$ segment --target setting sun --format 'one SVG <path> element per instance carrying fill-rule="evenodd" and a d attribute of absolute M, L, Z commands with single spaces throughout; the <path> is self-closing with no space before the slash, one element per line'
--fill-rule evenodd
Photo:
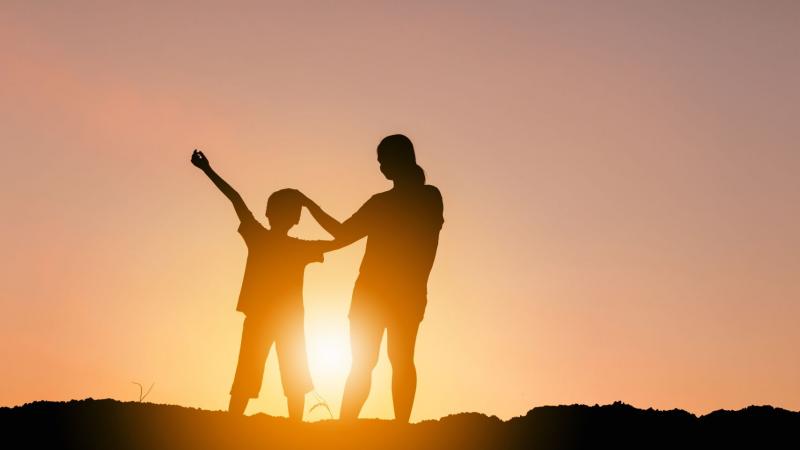
<path fill-rule="evenodd" d="M 317 334 L 307 332 L 307 349 L 312 376 L 317 383 L 327 384 L 331 382 L 338 382 L 346 377 L 350 367 L 350 353 L 349 344 L 346 336 L 341 333 L 333 333 Z"/>

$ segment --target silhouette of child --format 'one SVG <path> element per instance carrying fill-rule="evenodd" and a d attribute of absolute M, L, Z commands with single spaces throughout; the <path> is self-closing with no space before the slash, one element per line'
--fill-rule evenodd
<path fill-rule="evenodd" d="M 275 342 L 284 393 L 287 398 L 290 419 L 302 420 L 305 394 L 313 390 L 307 359 L 304 333 L 303 282 L 305 266 L 310 262 L 323 262 L 323 253 L 335 248 L 334 241 L 307 241 L 288 236 L 288 231 L 299 222 L 304 196 L 294 189 L 285 189 L 274 192 L 268 199 L 266 213 L 270 226 L 269 230 L 257 221 L 238 193 L 213 170 L 202 152 L 195 150 L 190 161 L 205 173 L 232 203 L 241 223 L 238 229 L 248 247 L 248 256 L 238 302 L 237 309 L 245 314 L 238 365 L 230 393 L 229 412 L 242 415 L 250 398 L 257 398 L 261 387 L 265 363 L 271 346 Z"/>

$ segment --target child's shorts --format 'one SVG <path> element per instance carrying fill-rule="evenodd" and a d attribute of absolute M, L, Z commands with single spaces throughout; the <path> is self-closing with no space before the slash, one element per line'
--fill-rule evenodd
<path fill-rule="evenodd" d="M 253 315 L 245 317 L 238 363 L 230 395 L 249 398 L 257 398 L 261 387 L 266 362 L 271 346 L 275 342 L 284 395 L 302 395 L 314 389 L 308 365 L 305 340 L 303 310 L 291 314 L 269 315 Z"/>

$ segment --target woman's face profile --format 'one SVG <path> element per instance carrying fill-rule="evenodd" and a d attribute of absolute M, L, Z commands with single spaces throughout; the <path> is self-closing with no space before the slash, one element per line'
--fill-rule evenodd
<path fill-rule="evenodd" d="M 378 151 L 378 155 L 377 159 L 380 165 L 380 171 L 387 179 L 392 180 L 396 179 L 397 169 L 401 164 L 397 157 L 392 157 L 393 153 L 389 151 Z"/>
<path fill-rule="evenodd" d="M 410 141 L 405 136 L 399 135 L 395 135 L 384 138 L 377 147 L 377 159 L 380 165 L 380 169 L 383 175 L 388 179 L 393 181 L 403 177 L 410 167 L 416 166 L 413 147 Z"/>
<path fill-rule="evenodd" d="M 381 172 L 385 177 L 386 178 L 390 180 L 392 179 L 391 172 L 391 171 L 387 165 L 378 158 L 379 163 L 380 165 L 379 167 Z"/>

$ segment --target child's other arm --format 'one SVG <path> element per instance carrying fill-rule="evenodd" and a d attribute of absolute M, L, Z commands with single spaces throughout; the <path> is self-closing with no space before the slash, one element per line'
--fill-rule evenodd
<path fill-rule="evenodd" d="M 332 251 L 337 250 L 351 243 L 340 239 L 336 239 L 334 240 L 328 240 L 314 241 L 314 248 L 316 252 L 322 253 L 326 253 Z"/>
<path fill-rule="evenodd" d="M 341 240 L 337 239 L 335 240 L 300 240 L 303 244 L 302 251 L 303 251 L 307 262 L 324 262 L 324 254 L 331 251 L 338 249 L 348 244 Z"/>
<path fill-rule="evenodd" d="M 194 150 L 191 159 L 192 164 L 202 170 L 211 180 L 214 184 L 232 203 L 240 221 L 244 221 L 252 217 L 252 214 L 247 207 L 239 193 L 212 169 L 208 160 L 202 152 L 198 150 Z"/>

